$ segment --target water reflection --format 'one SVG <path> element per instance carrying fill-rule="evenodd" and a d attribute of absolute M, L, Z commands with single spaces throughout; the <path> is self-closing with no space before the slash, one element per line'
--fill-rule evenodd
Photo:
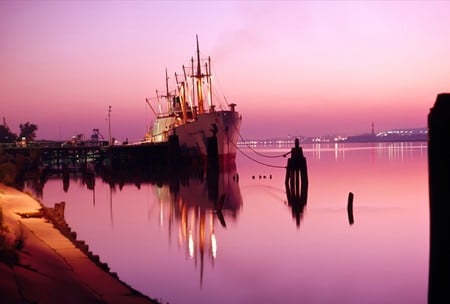
<path fill-rule="evenodd" d="M 288 205 L 291 207 L 292 215 L 296 222 L 296 225 L 299 229 L 301 220 L 303 217 L 303 212 L 305 207 L 307 203 L 307 199 L 308 185 L 304 183 L 301 184 L 301 190 L 299 191 L 295 187 L 291 187 L 287 182 L 285 185 Z"/>
<path fill-rule="evenodd" d="M 307 191 L 307 202 L 302 200 L 303 191 L 294 192 L 284 187 L 285 170 L 279 169 L 266 169 L 242 156 L 237 159 L 239 177 L 233 169 L 216 175 L 205 169 L 178 170 L 176 175 L 128 166 L 120 170 L 97 168 L 92 190 L 88 189 L 88 179 L 81 173 L 70 172 L 68 192 L 64 192 L 61 173 L 58 179 L 49 177 L 43 190 L 43 203 L 52 206 L 54 202 L 65 201 L 67 222 L 80 238 L 128 284 L 150 296 L 159 298 L 164 303 L 298 303 L 299 299 L 308 303 L 328 302 L 351 303 L 425 303 L 428 271 L 428 203 L 426 164 L 426 145 L 391 144 L 339 145 L 336 159 L 336 145 L 304 146 L 304 153 L 308 161 L 309 187 Z M 286 158 L 272 158 L 271 164 L 286 166 Z M 286 148 L 260 151 L 267 154 L 280 155 Z M 349 192 L 354 193 L 353 204 L 348 203 Z M 296 229 L 297 219 L 302 229 Z"/>
<path fill-rule="evenodd" d="M 41 178 L 42 182 L 37 183 L 31 179 L 27 184 L 38 196 L 43 197 L 45 184 L 51 180 L 61 180 L 62 191 L 69 192 L 70 184 L 75 182 L 77 187 L 81 186 L 88 190 L 92 191 L 92 208 L 95 209 L 96 195 L 99 187 L 102 191 L 107 190 L 107 197 L 109 209 L 109 219 L 111 227 L 114 229 L 116 212 L 114 202 L 117 198 L 117 192 L 130 192 L 130 187 L 139 190 L 145 186 L 150 186 L 159 208 L 158 220 L 161 229 L 167 228 L 169 243 L 175 234 L 179 248 L 184 248 L 188 259 L 193 260 L 200 273 L 200 285 L 203 284 L 203 273 L 205 260 L 208 258 L 212 265 L 221 247 L 216 235 L 217 228 L 226 229 L 228 221 L 236 221 L 243 203 L 239 186 L 239 178 L 235 162 L 217 170 L 196 165 L 180 167 L 175 171 L 162 170 L 154 168 L 122 165 L 113 167 L 107 166 L 94 166 L 90 163 L 85 167 L 81 167 L 69 169 L 64 167 L 59 170 L 46 170 L 45 178 Z"/>
<path fill-rule="evenodd" d="M 171 238 L 172 232 L 177 229 L 178 245 L 186 250 L 187 256 L 200 266 L 200 284 L 203 284 L 203 275 L 205 256 L 209 258 L 213 265 L 219 246 L 215 233 L 218 226 L 226 228 L 228 220 L 236 220 L 240 209 L 243 204 L 238 182 L 239 176 L 236 171 L 236 166 L 234 165 L 223 171 L 209 171 L 205 174 L 186 175 L 177 180 L 172 179 L 169 183 L 161 184 L 155 189 L 159 204 L 159 214 L 160 226 L 164 227 L 164 222 L 168 221 L 168 237 Z"/>
<path fill-rule="evenodd" d="M 349 152 L 357 150 L 370 150 L 372 159 L 373 161 L 377 158 L 387 158 L 392 161 L 402 160 L 413 157 L 413 153 L 418 150 L 424 156 L 426 156 L 427 150 L 427 143 L 417 142 L 382 142 L 378 143 L 363 143 L 359 144 L 337 143 L 316 143 L 310 145 L 309 149 L 304 149 L 311 153 L 311 154 L 314 159 L 321 160 L 324 156 L 329 157 L 331 151 L 335 160 L 345 160 Z"/>
<path fill-rule="evenodd" d="M 24 185 L 18 189 L 22 190 L 31 189 L 35 196 L 42 199 L 44 192 L 44 188 L 47 182 L 51 179 L 61 179 L 63 191 L 67 193 L 69 191 L 71 180 L 74 181 L 81 180 L 82 185 L 86 186 L 90 190 L 95 190 L 96 166 L 92 163 L 87 163 L 82 165 L 70 167 L 64 164 L 58 167 L 54 166 L 41 166 L 32 171 L 28 171 L 24 177 L 24 180 L 19 183 Z"/>

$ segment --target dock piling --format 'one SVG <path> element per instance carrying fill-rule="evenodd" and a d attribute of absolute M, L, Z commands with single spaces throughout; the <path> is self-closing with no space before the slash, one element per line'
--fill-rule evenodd
<path fill-rule="evenodd" d="M 306 158 L 304 157 L 302 148 L 299 145 L 299 139 L 295 138 L 295 147 L 291 151 L 291 156 L 287 162 L 285 181 L 286 193 L 288 202 L 292 209 L 292 213 L 296 220 L 297 227 L 299 227 L 304 207 L 307 203 L 308 181 Z"/>
<path fill-rule="evenodd" d="M 351 192 L 350 191 L 348 195 L 347 208 L 348 220 L 350 225 L 352 225 L 354 223 L 353 208 L 353 202 L 354 194 Z"/>
<path fill-rule="evenodd" d="M 450 272 L 450 263 L 448 259 L 450 255 L 450 221 L 447 220 L 450 213 L 450 190 L 448 182 L 450 178 L 450 93 L 442 93 L 437 96 L 436 101 L 428 116 L 428 157 L 429 179 L 430 243 L 429 272 L 428 293 L 428 303 L 450 303 L 450 294 L 448 291 L 448 275 Z"/>
<path fill-rule="evenodd" d="M 302 185 L 308 185 L 308 179 L 306 158 L 304 157 L 302 148 L 299 145 L 299 140 L 297 137 L 295 140 L 295 147 L 291 151 L 291 156 L 288 160 L 286 170 L 285 180 L 285 184 L 290 186 L 291 189 L 295 189 L 298 194 L 299 190 L 300 180 Z"/>

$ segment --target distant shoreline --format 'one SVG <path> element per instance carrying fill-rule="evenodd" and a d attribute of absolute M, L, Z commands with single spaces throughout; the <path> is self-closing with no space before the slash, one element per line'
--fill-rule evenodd
<path fill-rule="evenodd" d="M 303 144 L 354 144 L 361 143 L 359 144 L 382 143 L 395 143 L 418 142 L 422 142 L 427 143 L 429 139 L 425 138 L 383 138 L 377 139 L 361 137 L 353 137 L 344 140 L 320 139 L 306 139 L 300 138 L 300 143 Z M 294 138 L 290 138 L 286 139 L 278 139 L 256 140 L 251 140 L 238 142 L 238 146 L 244 146 L 248 145 L 255 146 L 290 146 L 294 145 Z"/>
<path fill-rule="evenodd" d="M 239 145 L 264 145 L 273 144 L 278 145 L 283 144 L 290 145 L 294 145 L 295 138 L 299 138 L 301 144 L 338 143 L 378 143 L 401 142 L 428 142 L 428 128 L 411 128 L 409 129 L 398 129 L 383 131 L 375 133 L 373 129 L 371 133 L 346 136 L 338 135 L 314 136 L 290 135 L 286 137 L 282 137 L 261 139 L 249 139 L 238 142 Z"/>

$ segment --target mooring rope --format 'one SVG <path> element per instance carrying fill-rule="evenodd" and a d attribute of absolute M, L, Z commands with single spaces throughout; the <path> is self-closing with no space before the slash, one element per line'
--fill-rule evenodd
<path fill-rule="evenodd" d="M 230 138 L 228 132 L 225 132 L 225 130 L 222 124 L 220 123 L 218 123 L 218 127 L 223 130 L 220 131 L 227 133 L 226 134 L 228 143 L 231 143 L 236 149 L 238 151 L 243 155 L 249 159 L 257 163 L 268 167 L 279 168 L 285 169 L 286 167 L 287 166 L 282 166 L 269 164 L 262 162 L 250 156 L 239 148 Z M 239 131 L 234 125 L 235 130 L 239 133 Z"/>
<path fill-rule="evenodd" d="M 243 137 L 239 130 L 237 129 L 235 125 L 233 125 L 233 126 L 239 135 L 240 139 L 246 144 L 243 144 L 247 147 L 253 152 L 258 155 L 262 157 L 271 158 L 276 158 L 285 157 L 291 153 L 290 151 L 279 155 L 267 155 L 257 151 L 250 145 L 246 143 L 248 141 L 243 138 Z M 217 87 L 215 86 L 214 85 L 213 89 L 216 93 L 216 95 L 221 95 L 223 98 L 227 106 L 229 105 L 226 97 L 223 93 L 223 90 L 220 82 L 218 78 L 216 76 L 215 79 L 221 94 L 217 93 L 215 89 Z"/>
<path fill-rule="evenodd" d="M 250 156 L 241 149 L 236 144 L 231 141 L 229 137 L 228 132 L 226 132 L 228 137 L 227 139 L 236 149 L 238 151 L 243 155 L 249 159 L 257 163 L 268 167 L 285 169 L 287 167 L 285 166 L 274 165 L 266 163 L 265 163 L 254 158 Z M 267 155 L 257 151 L 252 147 L 248 144 L 245 144 L 246 148 L 247 147 L 253 152 L 258 155 L 262 157 L 271 158 L 276 158 L 285 157 L 291 153 L 290 151 L 279 155 Z M 246 142 L 239 130 L 237 129 L 235 125 L 233 125 L 233 126 L 239 135 L 239 136 L 243 142 Z M 216 81 L 221 92 L 223 92 L 223 90 L 221 86 L 220 82 L 216 77 Z M 223 93 L 222 96 L 224 100 L 226 105 L 229 106 L 226 96 Z M 215 87 L 214 85 L 213 90 L 216 95 L 220 95 L 219 94 L 216 89 L 216 85 Z M 219 127 L 224 131 L 224 129 L 221 123 L 219 123 Z M 162 134 L 158 134 L 156 135 L 161 135 L 165 133 L 164 131 L 160 133 Z"/>
<path fill-rule="evenodd" d="M 246 144 L 244 145 L 249 148 L 253 152 L 258 155 L 262 157 L 271 158 L 276 158 L 285 157 L 291 153 L 291 151 L 283 153 L 284 154 L 276 155 L 270 155 L 262 154 L 262 153 L 257 151 L 250 146 L 252 145 Z M 239 130 L 236 129 L 240 137 L 243 142 L 246 142 L 246 140 L 244 139 L 239 131 Z"/>
<path fill-rule="evenodd" d="M 282 166 L 269 164 L 262 162 L 250 156 L 239 148 L 239 147 L 230 140 L 229 142 L 233 145 L 235 146 L 236 150 L 243 154 L 244 156 L 253 161 L 257 163 L 268 167 L 277 168 L 286 169 L 286 166 Z"/>

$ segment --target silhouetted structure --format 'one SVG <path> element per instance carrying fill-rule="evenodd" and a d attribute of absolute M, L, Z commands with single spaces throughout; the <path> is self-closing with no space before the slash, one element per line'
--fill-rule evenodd
<path fill-rule="evenodd" d="M 295 217 L 297 226 L 299 226 L 301 217 L 304 208 L 307 202 L 308 182 L 307 168 L 306 159 L 303 154 L 303 150 L 299 145 L 299 139 L 295 138 L 295 147 L 291 151 L 291 156 L 288 160 L 286 170 L 285 184 L 286 188 L 286 193 L 289 206 L 292 208 L 292 215 Z M 301 189 L 300 186 L 300 181 L 301 183 Z"/>
<path fill-rule="evenodd" d="M 354 196 L 352 192 L 349 192 L 348 197 L 347 208 L 348 220 L 350 225 L 352 225 L 354 223 L 353 208 L 353 200 Z"/>
<path fill-rule="evenodd" d="M 448 219 L 450 202 L 450 189 L 449 185 L 450 177 L 450 93 L 438 94 L 434 107 L 430 111 L 428 118 L 428 154 L 429 174 L 430 242 L 429 277 L 428 294 L 428 303 L 450 303 L 450 294 L 448 289 L 449 283 L 448 279 L 450 271 L 450 251 L 449 247 L 450 243 L 449 237 L 450 223 Z"/>
<path fill-rule="evenodd" d="M 287 164 L 286 171 L 285 183 L 290 185 L 293 190 L 294 185 L 298 192 L 300 180 L 301 179 L 302 184 L 308 185 L 308 180 L 306 159 L 303 154 L 303 150 L 299 145 L 299 140 L 297 137 L 295 140 L 295 147 L 291 149 L 291 156 L 288 160 Z"/>

